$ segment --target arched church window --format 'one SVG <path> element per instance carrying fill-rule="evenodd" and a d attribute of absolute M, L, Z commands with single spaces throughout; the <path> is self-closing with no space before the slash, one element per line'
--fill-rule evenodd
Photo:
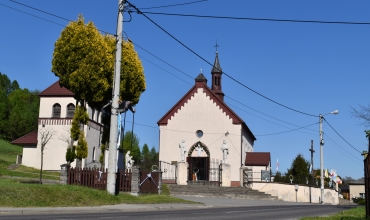
<path fill-rule="evenodd" d="M 72 118 L 74 115 L 75 109 L 75 105 L 71 103 L 67 105 L 67 115 L 66 113 L 67 117 L 68 118 Z"/>
<path fill-rule="evenodd" d="M 61 116 L 61 105 L 57 103 L 56 102 L 53 106 L 52 113 L 52 117 L 55 118 L 60 118 Z"/>

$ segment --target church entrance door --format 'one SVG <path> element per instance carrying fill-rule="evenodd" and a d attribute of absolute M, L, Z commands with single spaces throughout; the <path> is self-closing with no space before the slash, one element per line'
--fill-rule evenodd
<path fill-rule="evenodd" d="M 187 161 L 189 165 L 189 173 L 188 180 L 192 181 L 203 180 L 208 181 L 209 179 L 209 166 L 210 164 L 209 157 L 187 157 Z"/>

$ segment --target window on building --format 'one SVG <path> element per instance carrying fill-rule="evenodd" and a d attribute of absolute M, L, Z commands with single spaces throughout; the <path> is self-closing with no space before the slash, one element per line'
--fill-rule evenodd
<path fill-rule="evenodd" d="M 66 113 L 67 117 L 68 118 L 72 118 L 74 115 L 75 109 L 75 105 L 71 103 L 67 105 L 67 115 Z"/>
<path fill-rule="evenodd" d="M 92 159 L 94 163 L 95 161 L 95 148 L 94 146 L 93 150 Z"/>
<path fill-rule="evenodd" d="M 53 106 L 52 115 L 53 118 L 60 118 L 61 116 L 61 105 L 57 103 L 56 102 Z"/>
<path fill-rule="evenodd" d="M 92 111 L 92 113 L 91 120 L 95 121 L 95 117 L 94 119 L 95 113 L 95 109 L 91 109 Z"/>

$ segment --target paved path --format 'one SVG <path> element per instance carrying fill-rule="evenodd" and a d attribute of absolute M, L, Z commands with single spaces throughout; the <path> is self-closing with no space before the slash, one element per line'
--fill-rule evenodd
<path fill-rule="evenodd" d="M 210 208 L 225 207 L 238 207 L 261 206 L 273 206 L 296 205 L 312 205 L 309 203 L 299 203 L 279 201 L 253 200 L 238 199 L 218 198 L 199 197 L 193 196 L 176 196 L 176 197 L 197 202 L 200 202 L 204 204 L 121 204 L 104 206 L 84 207 L 58 207 L 36 208 L 14 208 L 0 207 L 0 215 L 6 215 L 13 214 L 17 215 L 22 214 L 56 214 L 79 213 L 96 213 L 117 212 L 124 211 L 128 212 L 143 211 L 170 210 L 198 209 Z"/>

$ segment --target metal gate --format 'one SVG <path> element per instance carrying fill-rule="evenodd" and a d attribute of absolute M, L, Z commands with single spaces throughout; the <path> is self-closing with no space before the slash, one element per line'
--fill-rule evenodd
<path fill-rule="evenodd" d="M 144 171 L 140 171 L 140 193 L 158 193 L 159 174 L 159 172 Z"/>
<path fill-rule="evenodd" d="M 159 161 L 159 170 L 162 171 L 162 183 L 165 184 L 176 184 L 177 178 L 177 161 L 170 163 L 163 161 Z"/>
<path fill-rule="evenodd" d="M 191 181 L 197 181 L 201 180 L 205 181 L 209 181 L 209 157 L 187 157 L 187 161 L 189 165 L 189 171 L 188 180 Z"/>

